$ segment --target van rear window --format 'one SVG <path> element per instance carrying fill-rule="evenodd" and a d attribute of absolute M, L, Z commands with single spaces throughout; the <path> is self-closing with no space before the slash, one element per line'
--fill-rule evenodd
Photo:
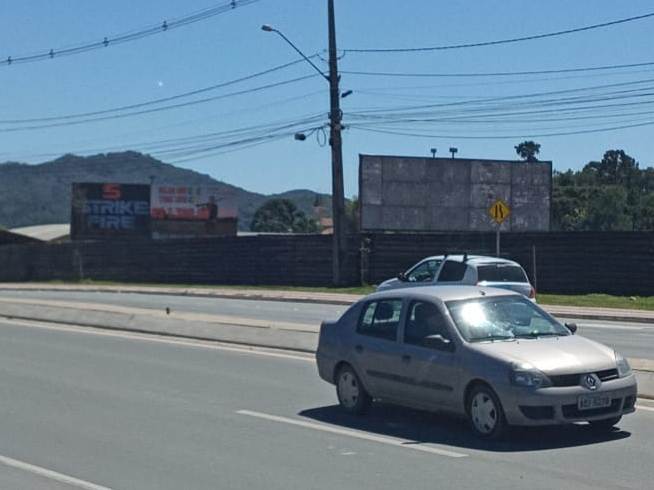
<path fill-rule="evenodd" d="M 486 265 L 478 266 L 478 282 L 518 282 L 522 283 L 529 282 L 523 269 L 519 266 L 507 264 L 488 264 Z"/>

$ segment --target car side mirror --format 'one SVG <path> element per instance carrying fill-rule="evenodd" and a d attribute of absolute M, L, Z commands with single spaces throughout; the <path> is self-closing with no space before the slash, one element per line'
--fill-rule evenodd
<path fill-rule="evenodd" d="M 407 282 L 408 280 L 406 275 L 404 272 L 400 272 L 397 276 L 397 279 L 403 282 Z"/>
<path fill-rule="evenodd" d="M 446 338 L 439 334 L 432 334 L 434 335 L 429 335 L 423 338 L 422 342 L 423 346 L 439 350 L 448 351 L 454 351 L 454 345 L 451 340 Z"/>
<path fill-rule="evenodd" d="M 576 323 L 565 323 L 565 326 L 569 329 L 572 334 L 575 334 L 577 331 L 578 327 Z"/>

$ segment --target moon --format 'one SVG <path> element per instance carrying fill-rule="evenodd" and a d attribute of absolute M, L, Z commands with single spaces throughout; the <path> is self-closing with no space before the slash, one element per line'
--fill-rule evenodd
<path fill-rule="evenodd" d="M 162 87 L 164 86 L 164 82 L 160 80 L 158 82 L 157 80 L 157 85 L 158 87 Z"/>

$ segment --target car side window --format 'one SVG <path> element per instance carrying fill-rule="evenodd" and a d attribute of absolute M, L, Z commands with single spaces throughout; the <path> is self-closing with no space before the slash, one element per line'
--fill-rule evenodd
<path fill-rule="evenodd" d="M 385 300 L 369 303 L 364 309 L 357 327 L 357 333 L 364 335 L 381 338 L 389 340 L 396 340 L 398 327 L 402 309 L 402 300 L 390 299 L 392 300 Z"/>
<path fill-rule="evenodd" d="M 458 282 L 463 280 L 467 267 L 465 263 L 457 261 L 449 261 L 449 260 L 444 263 L 438 278 L 438 282 Z"/>
<path fill-rule="evenodd" d="M 404 343 L 411 344 L 431 348 L 441 348 L 446 351 L 451 341 L 451 337 L 447 325 L 447 320 L 435 304 L 421 301 L 415 301 L 410 304 L 409 308 L 404 335 Z M 439 337 L 435 339 L 434 336 Z"/>
<path fill-rule="evenodd" d="M 440 263 L 440 261 L 436 260 L 429 260 L 420 264 L 407 274 L 408 281 L 413 282 L 423 282 L 432 281 Z"/>

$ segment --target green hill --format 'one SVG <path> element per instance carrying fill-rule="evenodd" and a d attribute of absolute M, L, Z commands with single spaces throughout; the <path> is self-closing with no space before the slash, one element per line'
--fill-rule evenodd
<path fill-rule="evenodd" d="M 239 229 L 248 230 L 254 213 L 266 200 L 278 197 L 288 198 L 307 214 L 313 214 L 313 206 L 316 201 L 316 193 L 309 190 L 292 190 L 281 194 L 267 195 L 252 192 L 214 179 L 210 176 L 164 163 L 147 155 L 130 151 L 82 157 L 68 154 L 52 161 L 36 165 L 11 162 L 0 164 L 0 225 L 6 228 L 55 223 L 69 223 L 70 217 L 71 183 L 76 182 L 100 182 L 145 183 L 157 182 L 184 185 L 205 185 L 223 188 L 226 194 L 233 196 L 239 211 Z M 331 198 L 327 195 L 320 195 L 320 205 L 331 210 Z"/>

